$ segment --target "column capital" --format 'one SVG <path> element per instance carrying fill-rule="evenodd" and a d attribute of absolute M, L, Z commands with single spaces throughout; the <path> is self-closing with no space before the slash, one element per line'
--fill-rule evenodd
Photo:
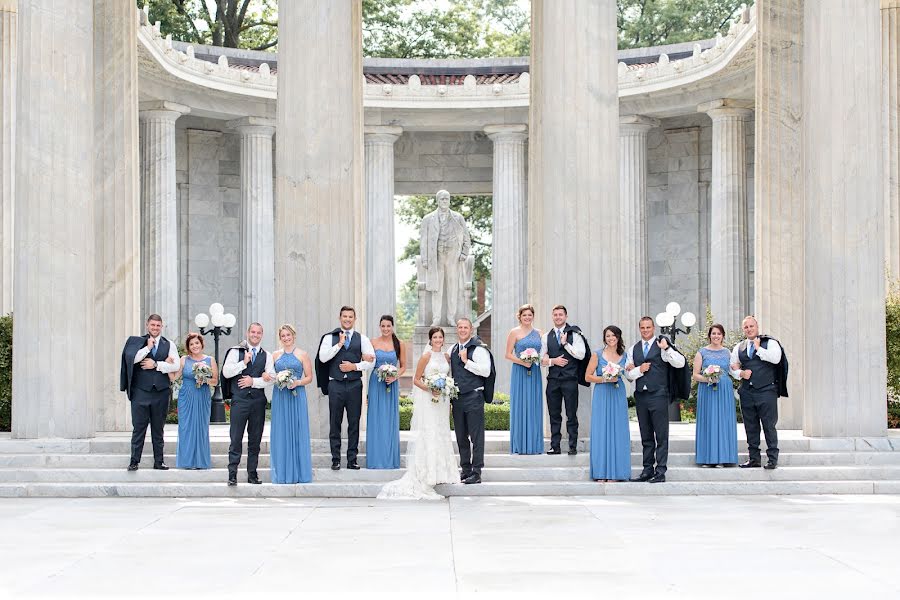
<path fill-rule="evenodd" d="M 697 110 L 699 112 L 707 113 L 713 119 L 729 117 L 745 117 L 751 115 L 753 112 L 754 101 L 750 100 L 716 99 L 698 105 Z"/>
<path fill-rule="evenodd" d="M 660 125 L 660 120 L 655 118 L 641 115 L 621 115 L 619 119 L 620 132 L 646 132 Z"/>
<path fill-rule="evenodd" d="M 894 9 L 900 9 L 900 0 L 881 0 L 881 10 Z M 0 8 L 2 8 L 2 0 L 0 0 Z"/>
<path fill-rule="evenodd" d="M 364 141 L 367 143 L 388 143 L 392 144 L 402 135 L 403 131 L 402 127 L 396 126 L 373 125 L 364 127 Z"/>
<path fill-rule="evenodd" d="M 525 141 L 528 136 L 526 124 L 501 124 L 499 125 L 488 125 L 483 128 L 485 133 L 493 142 L 502 141 Z"/>
<path fill-rule="evenodd" d="M 180 104 L 164 100 L 154 100 L 150 101 L 144 101 L 139 103 L 139 114 L 141 119 L 151 115 L 162 116 L 168 116 L 175 120 L 179 117 L 191 112 L 190 107 Z"/>
<path fill-rule="evenodd" d="M 236 120 L 228 121 L 225 125 L 230 129 L 235 130 L 242 134 L 255 134 L 273 135 L 275 132 L 275 120 L 267 118 L 251 116 L 247 116 Z"/>
<path fill-rule="evenodd" d="M 17 13 L 17 0 L 0 0 L 0 12 L 8 12 Z"/>

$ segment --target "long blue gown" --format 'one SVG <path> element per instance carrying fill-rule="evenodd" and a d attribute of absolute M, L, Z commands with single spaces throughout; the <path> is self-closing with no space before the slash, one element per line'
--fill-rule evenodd
<path fill-rule="evenodd" d="M 271 482 L 280 484 L 307 483 L 312 481 L 312 464 L 307 402 L 305 386 L 298 387 L 293 390 L 280 388 L 276 385 L 273 392 L 270 432 L 271 460 Z M 295 379 L 302 379 L 304 371 L 302 362 L 291 353 L 285 353 L 273 364 L 276 372 L 288 369 L 293 370 Z"/>
<path fill-rule="evenodd" d="M 714 391 L 712 384 L 698 383 L 697 416 L 695 446 L 697 464 L 736 464 L 738 459 L 736 414 L 732 380 L 729 375 L 730 351 L 726 348 L 716 351 L 701 347 L 700 352 L 702 359 L 701 374 L 710 364 L 720 365 L 721 375 Z"/>
<path fill-rule="evenodd" d="M 211 392 L 208 384 L 204 384 L 198 388 L 193 372 L 195 361 L 188 356 L 185 360 L 182 373 L 183 381 L 179 390 L 177 403 L 178 411 L 178 439 L 176 451 L 176 467 L 187 469 L 210 469 L 210 452 L 209 427 L 211 404 Z M 211 358 L 207 356 L 201 362 L 211 365 Z"/>
<path fill-rule="evenodd" d="M 631 473 L 631 449 L 627 399 L 624 381 L 620 375 L 618 387 L 610 383 L 594 384 L 592 403 L 590 457 L 591 479 L 596 479 L 629 480 Z M 600 376 L 608 362 L 603 356 L 602 351 L 597 351 L 598 361 L 595 375 Z M 623 368 L 626 363 L 626 355 L 618 362 Z"/>
<path fill-rule="evenodd" d="M 532 365 L 530 369 L 514 363 L 511 372 L 510 395 L 510 453 L 515 454 L 542 454 L 544 449 L 543 429 L 542 386 L 541 367 Z M 514 352 L 517 356 L 527 348 L 532 348 L 539 352 L 541 348 L 541 340 L 537 330 L 533 330 L 514 344 Z"/>
<path fill-rule="evenodd" d="M 387 363 L 398 365 L 398 358 L 395 352 L 375 349 L 376 363 L 369 380 L 366 431 L 366 468 L 371 469 L 398 469 L 400 465 L 399 412 L 399 382 L 395 381 L 389 386 L 378 380 L 376 372 L 379 367 Z"/>

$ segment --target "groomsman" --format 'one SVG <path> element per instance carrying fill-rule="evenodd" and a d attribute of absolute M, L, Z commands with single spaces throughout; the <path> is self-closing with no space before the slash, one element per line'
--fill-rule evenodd
<path fill-rule="evenodd" d="M 752 316 L 746 316 L 742 322 L 742 329 L 746 338 L 735 346 L 731 355 L 732 377 L 743 381 L 739 391 L 740 403 L 749 451 L 749 460 L 739 465 L 742 468 L 757 468 L 761 466 L 760 431 L 764 431 L 767 447 L 767 458 L 766 469 L 776 469 L 779 454 L 776 425 L 778 418 L 777 400 L 779 396 L 786 396 L 787 361 L 778 342 L 773 338 L 759 334 L 758 321 Z"/>
<path fill-rule="evenodd" d="M 629 349 L 627 361 L 628 378 L 635 382 L 635 403 L 641 437 L 643 470 L 640 475 L 630 481 L 656 483 L 665 482 L 666 478 L 669 437 L 669 424 L 668 409 L 670 401 L 685 394 L 678 384 L 680 378 L 672 371 L 684 369 L 686 362 L 685 357 L 673 347 L 665 336 L 655 337 L 655 326 L 651 317 L 643 316 L 639 322 L 641 340 Z"/>
<path fill-rule="evenodd" d="M 340 470 L 341 429 L 345 411 L 348 422 L 347 469 L 357 470 L 361 467 L 357 463 L 360 418 L 362 409 L 362 372 L 374 367 L 375 351 L 369 338 L 354 330 L 356 315 L 354 307 L 343 306 L 339 312 L 340 326 L 322 336 L 316 358 L 316 373 L 318 385 L 324 395 L 329 397 L 330 426 L 329 431 L 330 448 L 332 457 L 332 470 Z"/>
<path fill-rule="evenodd" d="M 567 420 L 568 455 L 577 455 L 578 425 L 577 411 L 578 405 L 578 384 L 584 373 L 582 363 L 586 355 L 587 343 L 579 327 L 567 323 L 567 308 L 560 303 L 552 308 L 552 319 L 554 327 L 543 336 L 541 353 L 543 366 L 549 367 L 547 377 L 546 396 L 551 428 L 550 450 L 546 454 L 561 454 L 561 439 L 562 407 L 564 402 Z"/>
<path fill-rule="evenodd" d="M 162 317 L 151 313 L 146 322 L 147 333 L 142 336 L 130 336 L 123 349 L 120 373 L 120 390 L 126 392 L 131 404 L 133 427 L 130 462 L 127 471 L 137 471 L 140 462 L 147 428 L 149 423 L 154 456 L 154 469 L 165 470 L 169 468 L 164 462 L 164 445 L 163 430 L 171 395 L 169 373 L 175 372 L 181 367 L 176 345 L 161 335 L 163 326 Z"/>
<path fill-rule="evenodd" d="M 243 437 L 246 429 L 248 439 L 248 449 L 247 462 L 248 484 L 261 484 L 257 470 L 262 436 L 264 428 L 267 402 L 265 388 L 273 383 L 275 375 L 271 354 L 261 348 L 260 343 L 263 336 L 263 326 L 258 323 L 252 323 L 247 330 L 247 339 L 239 345 L 228 350 L 222 371 L 223 386 L 228 388 L 228 395 L 231 399 L 229 463 L 228 486 L 237 486 L 237 470 L 241 461 Z"/>
<path fill-rule="evenodd" d="M 450 355 L 451 374 L 459 389 L 459 395 L 452 403 L 453 420 L 460 455 L 461 481 L 465 484 L 478 484 L 482 482 L 481 475 L 484 464 L 484 443 L 485 437 L 484 404 L 492 401 L 495 378 L 492 359 L 489 351 L 477 336 L 472 336 L 472 321 L 467 318 L 462 318 L 457 321 L 458 343 L 453 346 Z"/>

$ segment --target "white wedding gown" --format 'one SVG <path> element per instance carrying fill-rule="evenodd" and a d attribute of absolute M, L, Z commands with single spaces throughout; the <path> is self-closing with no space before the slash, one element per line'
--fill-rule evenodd
<path fill-rule="evenodd" d="M 433 488 L 436 484 L 459 482 L 458 464 L 453 448 L 449 423 L 449 401 L 442 398 L 437 402 L 433 401 L 432 394 L 414 386 L 413 391 L 413 413 L 410 430 L 410 437 L 407 447 L 406 472 L 402 478 L 388 483 L 383 487 L 378 496 L 379 499 L 443 499 Z M 425 369 L 426 374 L 436 371 L 446 375 L 451 371 L 443 353 L 432 353 Z"/>

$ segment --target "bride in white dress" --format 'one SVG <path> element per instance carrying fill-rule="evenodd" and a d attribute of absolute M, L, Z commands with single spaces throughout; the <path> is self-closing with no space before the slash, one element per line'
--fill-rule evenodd
<path fill-rule="evenodd" d="M 443 330 L 435 326 L 430 332 L 430 350 L 426 350 L 418 362 L 414 378 L 413 398 L 414 402 L 410 432 L 411 436 L 407 446 L 406 472 L 401 479 L 387 483 L 378 495 L 378 499 L 443 499 L 433 488 L 436 484 L 457 482 L 459 478 L 458 463 L 454 452 L 450 433 L 449 418 L 450 410 L 449 401 L 441 396 L 437 396 L 424 384 L 423 376 L 435 372 L 447 375 L 451 369 L 442 350 L 444 339 Z"/>

